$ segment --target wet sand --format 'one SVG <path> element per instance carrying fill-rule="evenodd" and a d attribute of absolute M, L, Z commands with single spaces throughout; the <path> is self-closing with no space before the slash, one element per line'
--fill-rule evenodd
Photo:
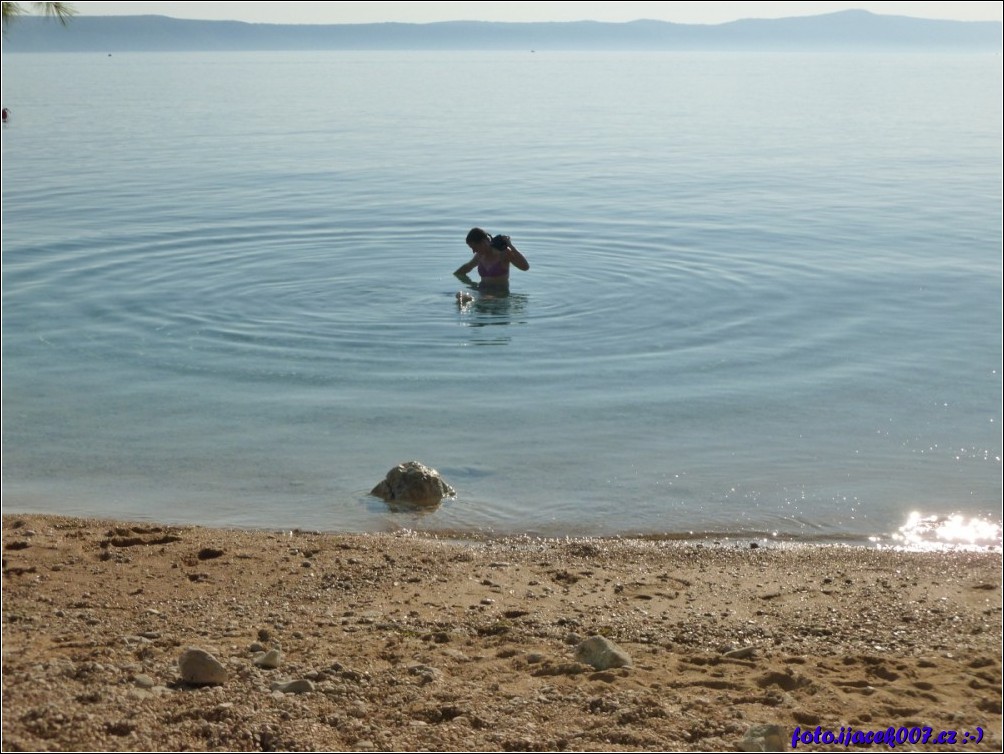
<path fill-rule="evenodd" d="M 826 734 L 887 732 L 928 743 L 896 745 L 896 750 L 1001 750 L 1001 555 L 982 553 L 905 553 L 833 546 L 752 548 L 749 543 L 687 543 L 608 539 L 552 540 L 521 538 L 459 542 L 418 535 L 361 535 L 223 530 L 14 514 L 3 518 L 3 750 L 665 750 L 736 750 L 764 744 L 749 731 L 768 724 L 789 749 L 798 730 L 797 750 L 891 750 L 887 744 L 825 744 Z M 210 652 L 222 666 L 225 682 L 202 686 L 183 681 L 178 660 L 190 646 Z M 630 666 L 597 669 L 576 655 L 577 645 L 592 636 L 606 637 L 630 657 Z"/>

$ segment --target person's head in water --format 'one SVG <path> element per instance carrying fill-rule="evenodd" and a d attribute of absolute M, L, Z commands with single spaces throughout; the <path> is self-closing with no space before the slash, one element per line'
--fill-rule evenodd
<path fill-rule="evenodd" d="M 474 251 L 476 251 L 484 244 L 491 244 L 491 236 L 483 229 L 476 227 L 470 230 L 467 235 L 466 240 L 467 245 Z"/>

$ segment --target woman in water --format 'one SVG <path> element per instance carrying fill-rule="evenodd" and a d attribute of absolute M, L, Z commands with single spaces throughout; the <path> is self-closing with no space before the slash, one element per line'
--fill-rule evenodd
<path fill-rule="evenodd" d="M 466 242 L 474 254 L 473 258 L 454 272 L 455 276 L 469 283 L 468 273 L 477 268 L 480 278 L 479 289 L 504 288 L 508 286 L 510 264 L 523 271 L 529 271 L 529 264 L 524 256 L 513 246 L 509 237 L 502 235 L 493 237 L 481 228 L 472 228 L 467 235 Z"/>

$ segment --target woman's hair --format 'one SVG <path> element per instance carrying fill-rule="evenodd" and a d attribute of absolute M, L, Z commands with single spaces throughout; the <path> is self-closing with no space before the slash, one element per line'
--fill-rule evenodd
<path fill-rule="evenodd" d="M 491 236 L 483 229 L 476 227 L 470 230 L 466 238 L 466 243 L 469 244 L 478 243 L 486 241 L 491 242 Z"/>

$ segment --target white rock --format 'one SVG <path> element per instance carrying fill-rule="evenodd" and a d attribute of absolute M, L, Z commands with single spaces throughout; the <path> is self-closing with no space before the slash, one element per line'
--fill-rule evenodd
<path fill-rule="evenodd" d="M 201 649 L 192 647 L 185 650 L 179 659 L 179 668 L 183 682 L 194 685 L 215 685 L 227 683 L 228 673 L 225 667 L 210 653 Z"/>
<path fill-rule="evenodd" d="M 136 686 L 142 689 L 152 689 L 156 684 L 153 678 L 145 674 L 136 674 L 133 679 Z"/>
<path fill-rule="evenodd" d="M 254 664 L 259 667 L 267 669 L 274 669 L 279 667 L 283 660 L 283 655 L 279 650 L 273 649 L 269 651 L 261 653 L 255 656 L 254 660 Z"/>
<path fill-rule="evenodd" d="M 621 667 L 632 667 L 632 661 L 629 655 L 614 643 L 602 636 L 594 636 L 585 640 L 576 648 L 575 659 L 579 662 L 590 665 L 597 670 L 604 670 Z"/>
<path fill-rule="evenodd" d="M 771 724 L 752 726 L 739 744 L 739 750 L 745 752 L 782 752 L 788 750 L 788 743 L 790 739 L 786 729 L 779 725 Z"/>
<path fill-rule="evenodd" d="M 304 679 L 296 680 L 273 682 L 270 689 L 274 692 L 280 692 L 286 694 L 291 694 L 308 693 L 314 691 L 315 687 L 311 681 Z"/>

